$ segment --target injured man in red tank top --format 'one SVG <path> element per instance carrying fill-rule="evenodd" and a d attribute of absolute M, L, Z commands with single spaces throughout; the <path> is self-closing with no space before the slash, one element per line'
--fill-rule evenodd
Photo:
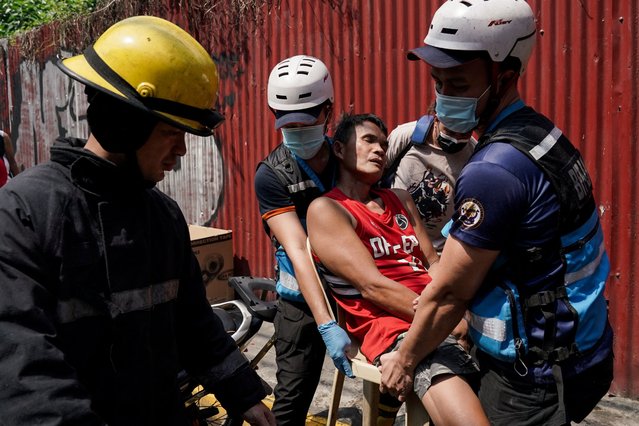
<path fill-rule="evenodd" d="M 339 164 L 338 176 L 335 188 L 310 204 L 307 217 L 308 235 L 320 271 L 340 309 L 344 312 L 347 330 L 369 362 L 379 365 L 380 356 L 398 348 L 411 323 L 419 294 L 427 287 L 436 271 L 439 258 L 427 234 L 411 196 L 405 190 L 376 188 L 386 166 L 387 129 L 383 121 L 373 114 L 343 115 L 336 129 L 332 148 Z M 468 353 L 467 322 L 463 319 L 452 334 L 418 364 L 406 378 L 414 383 L 412 387 L 436 424 L 489 424 L 474 390 L 479 369 Z"/>

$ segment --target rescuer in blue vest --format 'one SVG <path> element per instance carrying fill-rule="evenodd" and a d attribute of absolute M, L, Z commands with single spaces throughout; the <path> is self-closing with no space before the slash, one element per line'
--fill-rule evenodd
<path fill-rule="evenodd" d="M 609 324 L 604 287 L 610 269 L 590 179 L 580 154 L 557 126 L 521 101 L 516 83 L 525 68 L 535 42 L 535 18 L 529 5 L 523 0 L 449 0 L 436 11 L 423 46 L 410 51 L 409 58 L 429 63 L 436 90 L 436 114 L 445 127 L 459 133 L 474 130 L 479 137 L 476 149 L 457 181 L 455 201 L 456 208 L 437 272 L 419 300 L 413 323 L 399 351 L 382 357 L 382 389 L 402 398 L 411 386 L 415 363 L 436 348 L 468 311 L 469 331 L 476 348 L 482 376 L 479 397 L 492 425 L 562 425 L 583 420 L 609 388 L 613 375 L 612 329 Z"/>

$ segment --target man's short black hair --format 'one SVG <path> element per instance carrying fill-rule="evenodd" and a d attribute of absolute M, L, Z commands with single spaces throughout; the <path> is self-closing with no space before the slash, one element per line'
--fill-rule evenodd
<path fill-rule="evenodd" d="M 377 116 L 371 113 L 359 114 L 352 114 L 346 113 L 341 116 L 333 137 L 335 141 L 339 141 L 343 143 L 347 143 L 353 135 L 355 131 L 355 127 L 364 123 L 365 122 L 370 122 L 374 124 L 383 132 L 385 136 L 388 136 L 388 131 L 386 126 L 382 120 Z"/>

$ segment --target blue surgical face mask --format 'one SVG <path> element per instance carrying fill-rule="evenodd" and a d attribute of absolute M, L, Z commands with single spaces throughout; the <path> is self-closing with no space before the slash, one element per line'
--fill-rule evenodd
<path fill-rule="evenodd" d="M 288 128 L 281 128 L 284 145 L 293 153 L 297 156 L 305 160 L 311 159 L 313 157 L 318 153 L 324 142 L 324 135 L 325 123 L 317 125 L 304 127 Z"/>
<path fill-rule="evenodd" d="M 441 94 L 436 90 L 436 111 L 437 117 L 447 129 L 459 133 L 467 133 L 478 127 L 479 119 L 476 115 L 476 109 L 478 101 L 490 90 L 490 84 L 483 93 L 478 98 L 446 96 Z"/>

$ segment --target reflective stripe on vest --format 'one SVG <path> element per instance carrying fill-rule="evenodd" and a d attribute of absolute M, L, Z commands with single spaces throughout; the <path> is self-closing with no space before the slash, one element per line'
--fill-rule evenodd
<path fill-rule="evenodd" d="M 529 151 L 532 156 L 537 160 L 538 160 L 550 151 L 557 142 L 562 135 L 562 131 L 555 126 L 548 135 L 537 145 Z"/>
<path fill-rule="evenodd" d="M 293 194 L 311 188 L 315 188 L 318 186 L 311 180 L 306 180 L 301 182 L 293 184 L 287 185 L 287 189 L 289 193 Z"/>
<path fill-rule="evenodd" d="M 141 288 L 112 293 L 109 299 L 104 299 L 105 304 L 108 306 L 111 318 L 115 318 L 119 315 L 137 311 L 145 310 L 157 305 L 168 302 L 177 298 L 179 286 L 179 280 L 174 279 L 160 283 Z M 62 324 L 70 323 L 83 318 L 103 315 L 105 313 L 94 305 L 84 300 L 76 298 L 58 301 L 57 312 L 58 322 Z"/>
<path fill-rule="evenodd" d="M 505 342 L 507 338 L 506 322 L 498 318 L 489 318 L 481 316 L 475 313 L 470 312 L 469 319 L 469 325 L 474 329 L 479 331 L 483 335 L 499 342 Z"/>
<path fill-rule="evenodd" d="M 290 290 L 294 291 L 299 292 L 299 285 L 295 277 L 286 271 L 280 269 L 279 277 L 278 282 L 284 287 Z"/>

